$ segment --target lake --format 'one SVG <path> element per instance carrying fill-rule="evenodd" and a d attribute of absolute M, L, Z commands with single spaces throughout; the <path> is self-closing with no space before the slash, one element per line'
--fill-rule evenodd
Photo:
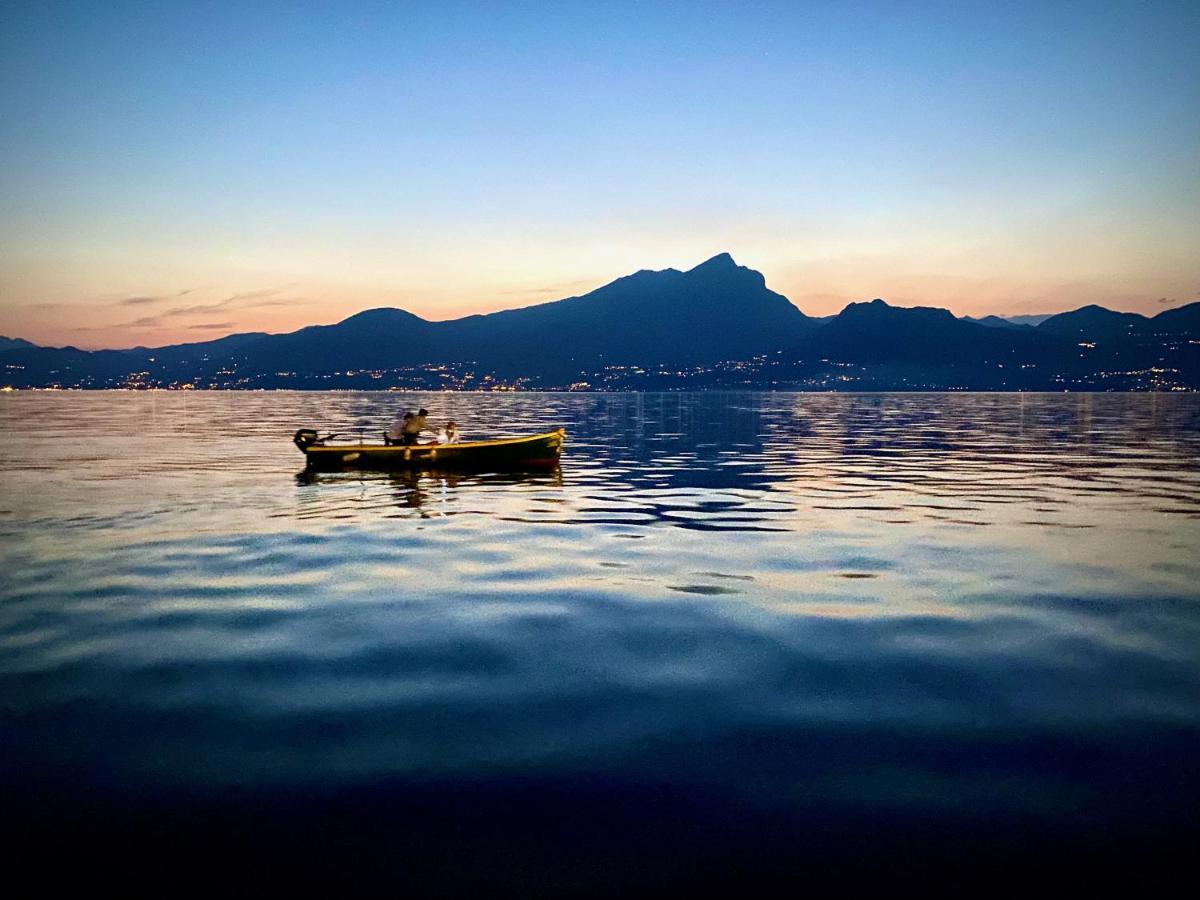
<path fill-rule="evenodd" d="M 1071 880 L 1183 871 L 1200 823 L 1200 403 L 1198 395 L 740 394 L 16 393 L 0 398 L 0 798 L 9 863 L 51 879 L 66 866 L 145 887 L 183 884 L 251 890 L 314 886 L 455 895 L 603 893 L 911 877 L 947 884 L 1054 870 Z M 568 428 L 561 471 L 529 475 L 342 474 L 307 477 L 290 435 L 302 425 L 375 436 L 401 408 L 423 405 L 473 438 Z"/>

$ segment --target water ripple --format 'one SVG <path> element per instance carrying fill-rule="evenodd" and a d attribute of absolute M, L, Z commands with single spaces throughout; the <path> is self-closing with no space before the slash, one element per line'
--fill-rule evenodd
<path fill-rule="evenodd" d="M 1193 772 L 1200 736 L 1200 404 L 1190 396 L 747 395 L 17 394 L 0 397 L 0 424 L 8 437 L 0 482 L 0 741 L 12 785 L 53 783 L 72 797 L 98 783 L 116 792 L 114 806 L 167 789 L 230 791 L 247 784 L 336 791 L 436 783 L 478 799 L 478 778 L 568 778 L 571 799 L 590 778 L 721 798 L 719 807 L 854 822 L 883 810 L 957 828 L 964 810 L 1077 829 L 1188 822 L 1200 799 Z M 475 436 L 569 429 L 562 470 L 543 474 L 303 474 L 289 436 L 300 424 L 377 433 L 403 401 L 458 420 Z"/>

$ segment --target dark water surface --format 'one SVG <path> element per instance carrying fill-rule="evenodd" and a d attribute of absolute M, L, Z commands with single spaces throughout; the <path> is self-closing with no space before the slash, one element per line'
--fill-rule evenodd
<path fill-rule="evenodd" d="M 0 397 L 0 798 L 9 863 L 53 877 L 65 860 L 103 878 L 155 886 L 210 883 L 236 892 L 290 886 L 444 893 L 584 893 L 908 876 L 943 885 L 1055 868 L 1069 880 L 1181 868 L 1200 821 L 1200 397 L 1156 395 L 408 395 L 333 393 L 19 393 Z M 379 431 L 404 401 L 459 420 L 471 438 L 568 427 L 562 471 L 532 476 L 340 475 L 306 479 L 289 435 L 302 424 Z"/>

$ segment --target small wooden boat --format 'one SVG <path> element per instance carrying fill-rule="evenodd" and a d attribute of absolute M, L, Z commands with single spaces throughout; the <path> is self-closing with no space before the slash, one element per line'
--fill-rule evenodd
<path fill-rule="evenodd" d="M 348 469 L 394 470 L 399 469 L 466 469 L 478 471 L 491 471 L 552 468 L 558 465 L 565 439 L 565 428 L 554 431 L 525 437 L 443 444 L 430 443 L 407 445 L 352 443 L 328 443 L 336 434 L 321 439 L 314 429 L 299 429 L 294 436 L 294 444 L 305 454 L 308 468 L 317 471 Z"/>

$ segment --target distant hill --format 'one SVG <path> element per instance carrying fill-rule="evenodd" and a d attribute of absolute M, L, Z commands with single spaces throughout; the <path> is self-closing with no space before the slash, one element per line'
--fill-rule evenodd
<path fill-rule="evenodd" d="M 1052 316 L 1036 327 L 1039 332 L 1045 334 L 1053 334 L 1075 339 L 1089 341 L 1122 338 L 1138 333 L 1149 321 L 1146 317 L 1135 313 L 1115 312 L 1093 304 L 1071 311 Z"/>
<path fill-rule="evenodd" d="M 430 362 L 437 360 L 441 348 L 433 338 L 437 325 L 402 310 L 385 308 L 364 311 L 333 325 L 307 327 L 292 333 L 276 335 L 263 335 L 213 355 L 212 359 L 236 362 L 247 371 L 306 371 L 319 372 L 390 367 L 407 363 Z"/>
<path fill-rule="evenodd" d="M 850 304 L 833 320 L 808 337 L 797 349 L 797 354 L 865 363 L 923 363 L 932 364 L 1025 361 L 1041 359 L 1060 348 L 1060 342 L 1047 340 L 1030 329 L 991 327 L 957 318 L 946 309 L 922 307 L 901 308 L 891 306 L 881 299 Z"/>
<path fill-rule="evenodd" d="M 1177 308 L 1166 310 L 1152 317 L 1126 312 L 1115 312 L 1094 304 L 1050 317 L 1036 327 L 1038 331 L 1090 342 L 1132 341 L 1144 345 L 1164 336 L 1200 337 L 1200 300 Z"/>
<path fill-rule="evenodd" d="M 16 338 L 12 338 L 4 336 L 0 336 L 0 353 L 10 350 L 16 349 L 33 348 L 37 346 L 27 340 Z"/>
<path fill-rule="evenodd" d="M 977 318 L 966 316 L 962 317 L 963 321 L 970 322 L 988 327 L 1011 328 L 1028 328 L 1032 326 L 1014 321 L 1011 319 L 995 315 L 988 315 L 988 316 Z M 1038 317 L 1040 322 L 1042 317 Z"/>
<path fill-rule="evenodd" d="M 1159 334 L 1186 335 L 1200 340 L 1200 301 L 1196 301 L 1177 308 L 1166 310 L 1149 320 L 1148 331 Z"/>
<path fill-rule="evenodd" d="M 242 347 L 270 335 L 264 332 L 249 332 L 229 335 L 225 337 L 204 342 L 179 344 L 155 348 L 136 347 L 129 352 L 141 352 L 157 354 L 166 354 L 178 352 L 192 354 L 198 350 L 208 355 L 217 354 Z"/>
<path fill-rule="evenodd" d="M 948 310 L 928 307 L 900 308 L 879 300 L 849 304 L 839 316 L 804 338 L 791 353 L 801 376 L 815 377 L 835 366 L 843 379 L 853 374 L 858 383 L 878 389 L 936 389 L 946 387 L 968 387 L 974 389 L 1027 389 L 1044 384 L 1050 376 L 1051 363 L 1073 355 L 1071 345 L 1060 337 L 1037 334 L 1033 328 L 991 326 L 954 317 Z"/>
<path fill-rule="evenodd" d="M 1200 303 L 1151 318 L 1090 307 L 1048 318 L 1037 327 L 988 324 L 954 317 L 948 310 L 932 308 L 898 308 L 878 299 L 867 303 L 854 303 L 802 340 L 794 350 L 797 382 L 835 385 L 847 379 L 865 389 L 940 389 L 950 387 L 978 390 L 1131 389 L 1180 386 L 1200 388 L 1200 342 L 1196 342 Z"/>
<path fill-rule="evenodd" d="M 1035 314 L 1015 315 L 999 316 L 995 317 L 1015 325 L 1020 325 L 1037 326 L 1054 314 L 1049 313 L 1044 314 Z"/>

